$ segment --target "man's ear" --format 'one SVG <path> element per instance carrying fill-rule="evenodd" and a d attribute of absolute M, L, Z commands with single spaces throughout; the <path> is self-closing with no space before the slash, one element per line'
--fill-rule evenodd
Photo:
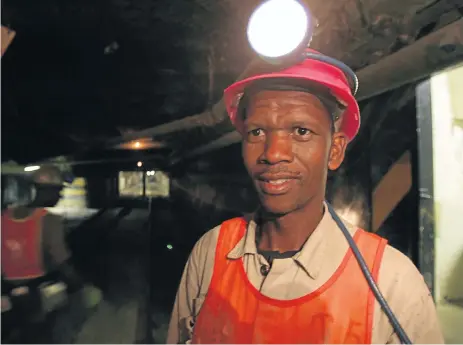
<path fill-rule="evenodd" d="M 345 153 L 347 146 L 348 141 L 346 135 L 342 132 L 335 132 L 332 137 L 332 142 L 329 155 L 328 166 L 329 170 L 335 170 L 339 168 L 343 161 L 345 157 Z"/>

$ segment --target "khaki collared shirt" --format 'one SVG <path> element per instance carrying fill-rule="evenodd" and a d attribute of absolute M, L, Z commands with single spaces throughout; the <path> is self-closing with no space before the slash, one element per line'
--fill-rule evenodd
<path fill-rule="evenodd" d="M 260 272 L 261 265 L 269 265 L 265 258 L 257 252 L 255 239 L 256 233 L 256 223 L 251 219 L 248 224 L 246 234 L 227 256 L 231 259 L 243 258 L 245 268 L 249 281 L 266 296 L 277 299 L 286 300 L 298 298 L 317 289 L 328 280 L 339 266 L 348 249 L 348 243 L 329 213 L 325 212 L 322 220 L 299 252 L 291 258 L 275 259 L 267 276 L 263 276 Z M 390 246 L 386 246 L 379 274 L 378 285 L 389 305 L 413 343 L 444 343 L 433 300 L 421 274 L 407 256 Z M 220 227 L 219 225 L 205 234 L 196 244 L 187 262 L 176 297 L 168 332 L 167 343 L 187 343 L 191 338 L 193 321 L 199 313 L 206 296 L 213 273 L 215 253 Z M 387 317 L 376 302 L 374 314 L 372 342 L 380 344 L 393 343 L 400 343 Z M 345 221 L 345 224 L 353 237 L 357 229 Z"/>

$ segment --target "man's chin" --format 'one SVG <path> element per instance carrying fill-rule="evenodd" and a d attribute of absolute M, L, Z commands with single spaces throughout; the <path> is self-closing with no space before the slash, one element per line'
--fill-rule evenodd
<path fill-rule="evenodd" d="M 292 212 L 293 211 L 297 209 L 297 206 L 292 202 L 286 202 L 283 200 L 277 200 L 280 198 L 272 198 L 270 199 L 275 199 L 273 200 L 269 200 L 270 198 L 265 198 L 266 197 L 262 198 L 261 199 L 261 205 L 265 212 L 271 215 L 278 216 L 282 216 Z"/>

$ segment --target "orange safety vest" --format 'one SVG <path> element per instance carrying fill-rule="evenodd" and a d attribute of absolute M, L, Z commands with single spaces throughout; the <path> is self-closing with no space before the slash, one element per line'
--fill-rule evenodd
<path fill-rule="evenodd" d="M 278 300 L 265 296 L 251 284 L 247 277 L 242 259 L 226 259 L 229 253 L 245 234 L 247 223 L 243 218 L 235 218 L 222 223 L 217 244 L 213 276 L 207 295 L 194 327 L 192 343 L 220 343 L 224 344 L 243 343 L 326 343 L 371 343 L 374 306 L 375 298 L 369 287 L 351 250 L 349 249 L 337 270 L 330 279 L 318 289 L 302 297 L 291 300 Z M 375 280 L 377 279 L 382 257 L 387 241 L 375 235 L 359 229 L 354 238 Z"/>
<path fill-rule="evenodd" d="M 2 260 L 1 264 L 3 273 L 6 280 L 16 280 L 31 279 L 43 276 L 45 273 L 43 262 L 42 247 L 42 219 L 48 212 L 43 209 L 36 209 L 32 214 L 23 219 L 15 219 L 11 210 L 7 210 L 2 216 L 2 237 L 1 241 L 2 249 L 1 256 Z"/>

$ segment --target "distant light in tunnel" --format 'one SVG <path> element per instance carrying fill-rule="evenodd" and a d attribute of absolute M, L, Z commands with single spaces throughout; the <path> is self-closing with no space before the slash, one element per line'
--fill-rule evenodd
<path fill-rule="evenodd" d="M 28 172 L 35 171 L 40 169 L 40 166 L 34 165 L 36 166 L 28 166 L 24 168 L 24 171 Z"/>
<path fill-rule="evenodd" d="M 158 149 L 166 146 L 166 144 L 162 142 L 158 141 L 155 141 L 151 138 L 142 138 L 138 139 L 124 142 L 119 144 L 114 147 L 118 149 L 129 150 L 137 150 Z"/>
<path fill-rule="evenodd" d="M 137 164 L 138 167 L 142 167 L 143 163 L 140 161 L 138 161 Z"/>
<path fill-rule="evenodd" d="M 104 48 L 104 54 L 106 55 L 111 54 L 118 50 L 119 46 L 118 42 L 117 41 L 113 41 L 113 42 Z"/>
<path fill-rule="evenodd" d="M 173 248 L 174 247 L 170 244 L 166 244 L 168 245 L 166 246 L 168 250 L 172 250 Z"/>
<path fill-rule="evenodd" d="M 154 176 L 155 175 L 155 171 L 147 171 L 146 174 L 148 176 Z"/>

